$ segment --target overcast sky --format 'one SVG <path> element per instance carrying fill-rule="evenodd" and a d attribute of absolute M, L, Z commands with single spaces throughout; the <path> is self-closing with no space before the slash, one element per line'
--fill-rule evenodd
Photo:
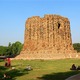
<path fill-rule="evenodd" d="M 2 45 L 6 46 L 10 43 L 9 42 L 13 43 L 17 41 L 19 41 L 23 43 L 24 43 L 24 34 L 25 26 L 25 22 L 27 19 L 28 18 L 32 16 L 38 16 L 42 17 L 46 14 L 56 14 L 69 18 L 70 22 L 71 34 L 72 34 L 71 38 L 72 36 L 72 42 L 75 43 L 80 43 L 80 0 L 0 0 L 0 45 Z"/>

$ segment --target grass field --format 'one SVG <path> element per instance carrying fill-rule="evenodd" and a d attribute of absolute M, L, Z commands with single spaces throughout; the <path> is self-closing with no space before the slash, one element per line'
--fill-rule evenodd
<path fill-rule="evenodd" d="M 15 70 L 11 70 L 11 68 L 8 68 L 4 67 L 5 62 L 4 61 L 0 61 L 0 80 L 1 80 L 1 77 L 2 79 L 4 73 L 6 73 L 10 76 L 11 76 L 12 79 L 9 80 L 64 80 L 70 76 L 80 73 L 80 71 L 71 71 L 70 68 L 73 63 L 78 66 L 79 64 L 80 66 L 80 59 L 63 59 L 61 60 L 12 60 L 11 62 L 11 66 L 15 67 Z M 31 65 L 33 69 L 34 70 L 28 71 L 25 70 L 25 69 L 27 65 Z"/>

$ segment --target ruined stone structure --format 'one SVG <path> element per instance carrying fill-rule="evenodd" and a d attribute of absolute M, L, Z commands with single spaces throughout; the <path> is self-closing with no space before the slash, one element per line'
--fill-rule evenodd
<path fill-rule="evenodd" d="M 76 52 L 74 50 L 72 44 L 70 29 L 70 23 L 68 19 L 68 18 L 63 17 L 58 15 L 46 15 L 42 18 L 41 18 L 38 16 L 34 16 L 30 18 L 27 19 L 25 26 L 25 30 L 24 45 L 22 50 L 19 56 L 18 56 L 15 58 L 22 59 L 53 59 L 68 58 L 74 57 Z"/>

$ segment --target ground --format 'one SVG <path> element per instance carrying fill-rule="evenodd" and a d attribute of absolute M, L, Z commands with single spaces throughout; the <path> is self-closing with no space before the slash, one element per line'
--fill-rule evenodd
<path fill-rule="evenodd" d="M 61 59 L 59 60 L 15 60 L 11 61 L 11 66 L 16 68 L 13 70 L 12 71 L 11 67 L 6 67 L 5 68 L 3 59 L 1 62 L 0 60 L 0 78 L 3 78 L 3 74 L 6 73 L 12 78 L 9 80 L 64 80 L 69 77 L 76 74 L 80 73 L 80 71 L 75 70 L 77 71 L 71 71 L 70 68 L 73 63 L 77 66 L 79 66 L 80 64 L 80 59 Z M 29 65 L 34 69 L 30 71 L 26 71 L 25 69 L 27 65 Z"/>

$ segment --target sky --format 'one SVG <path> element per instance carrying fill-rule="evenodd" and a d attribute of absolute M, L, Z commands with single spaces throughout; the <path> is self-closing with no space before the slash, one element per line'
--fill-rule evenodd
<path fill-rule="evenodd" d="M 21 41 L 19 42 L 24 43 L 24 38 L 25 24 L 26 20 L 30 17 L 34 16 L 38 16 L 42 17 L 46 14 L 55 14 L 63 16 L 68 18 L 70 22 L 71 36 L 73 44 L 74 43 L 80 43 L 80 0 L 0 0 L 0 46 L 8 46 L 9 42 L 13 43 L 17 41 Z"/>

